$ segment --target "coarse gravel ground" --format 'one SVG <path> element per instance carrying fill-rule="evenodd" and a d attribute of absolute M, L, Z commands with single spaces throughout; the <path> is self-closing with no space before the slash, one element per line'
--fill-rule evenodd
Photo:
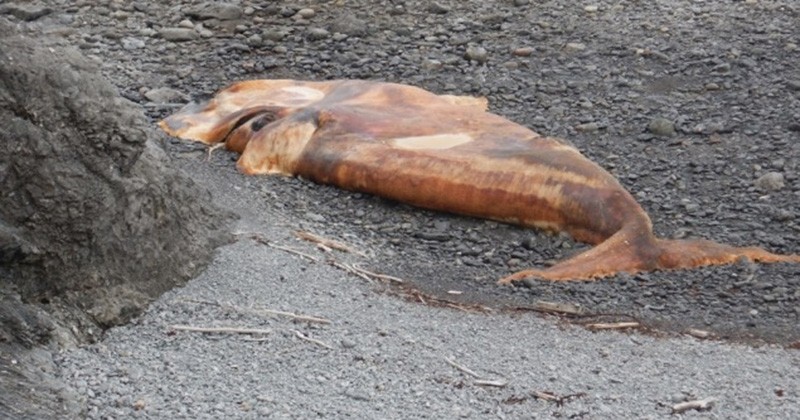
<path fill-rule="evenodd" d="M 233 170 L 233 155 L 218 150 L 207 162 L 202 148 L 165 139 L 165 146 L 176 162 L 242 217 L 238 229 L 322 258 L 331 257 L 292 236 L 298 229 L 341 240 L 365 252 L 367 257 L 335 252 L 333 258 L 404 279 L 423 294 L 350 275 L 338 269 L 246 239 L 221 249 L 208 271 L 182 289 L 168 293 L 133 324 L 111 330 L 102 342 L 60 354 L 58 367 L 87 403 L 89 417 L 257 417 L 452 418 L 462 416 L 609 418 L 665 417 L 671 405 L 686 399 L 716 397 L 718 406 L 700 416 L 715 418 L 800 418 L 800 360 L 794 347 L 800 339 L 800 266 L 790 264 L 733 266 L 616 277 L 589 283 L 534 283 L 528 288 L 496 287 L 494 280 L 514 270 L 563 258 L 583 248 L 569 240 L 489 222 L 437 214 L 296 179 L 243 177 Z M 302 79 L 363 78 L 411 83 L 437 92 L 488 96 L 492 111 L 544 133 L 565 138 L 618 177 L 650 213 L 659 236 L 698 236 L 736 245 L 759 245 L 781 253 L 800 253 L 800 28 L 800 5 L 793 1 L 597 1 L 578 4 L 570 1 L 245 1 L 224 7 L 192 2 L 49 1 L 50 13 L 29 23 L 30 30 L 56 34 L 101 61 L 105 73 L 129 99 L 142 104 L 154 123 L 188 99 L 201 100 L 236 79 L 288 77 Z M 640 332 L 592 332 L 559 320 L 516 310 L 543 300 L 577 304 L 600 320 L 637 320 L 648 328 Z M 257 338 L 170 331 L 171 324 L 268 328 L 273 332 Z M 253 306 L 317 315 L 334 321 L 329 326 L 306 325 L 250 314 Z M 474 378 L 445 362 L 446 357 L 486 378 L 508 381 L 505 388 L 477 386 Z M 490 308 L 481 312 L 425 304 L 431 296 Z M 585 392 L 561 405 L 531 397 L 532 391 L 548 391 L 561 396 Z M 717 342 L 679 336 L 690 328 L 708 331 Z M 332 350 L 299 338 L 294 330 L 332 346 Z"/>

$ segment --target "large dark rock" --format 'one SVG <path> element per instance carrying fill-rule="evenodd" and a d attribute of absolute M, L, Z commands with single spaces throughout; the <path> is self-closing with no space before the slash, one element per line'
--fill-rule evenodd
<path fill-rule="evenodd" d="M 99 74 L 98 66 L 73 49 L 37 36 L 35 40 L 11 33 L 10 27 L 0 19 L 0 384 L 0 416 L 29 417 L 64 412 L 66 405 L 55 400 L 25 405 L 26 398 L 37 398 L 30 389 L 47 390 L 38 376 L 44 368 L 25 366 L 24 360 L 41 360 L 40 348 L 90 339 L 105 327 L 125 322 L 137 313 L 154 297 L 197 274 L 210 259 L 214 248 L 229 238 L 226 227 L 230 216 L 210 203 L 210 195 L 181 173 L 169 167 L 169 159 L 155 140 L 159 136 L 138 106 L 122 98 L 114 87 Z"/>

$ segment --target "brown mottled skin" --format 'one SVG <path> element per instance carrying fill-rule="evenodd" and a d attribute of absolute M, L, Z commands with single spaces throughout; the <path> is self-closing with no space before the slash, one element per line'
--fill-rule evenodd
<path fill-rule="evenodd" d="M 597 246 L 548 268 L 526 270 L 502 279 L 502 284 L 532 277 L 550 280 L 576 280 L 597 278 L 621 272 L 635 272 L 731 263 L 742 257 L 761 262 L 800 262 L 800 255 L 776 255 L 759 248 L 737 248 L 702 240 L 665 240 L 654 238 L 650 218 L 613 176 L 560 140 L 543 136 L 487 111 L 484 99 L 437 95 L 415 87 L 387 83 L 359 81 L 306 82 L 287 80 L 267 80 L 236 83 L 205 104 L 190 106 L 160 123 L 169 134 L 210 144 L 224 141 L 229 149 L 242 153 L 237 167 L 247 174 L 276 173 L 301 177 L 351 190 L 369 193 L 426 208 L 568 233 L 577 240 Z"/>

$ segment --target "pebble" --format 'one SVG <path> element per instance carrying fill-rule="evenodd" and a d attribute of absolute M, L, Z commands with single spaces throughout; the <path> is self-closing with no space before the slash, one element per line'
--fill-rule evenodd
<path fill-rule="evenodd" d="M 527 57 L 532 55 L 534 51 L 534 48 L 530 47 L 522 47 L 512 50 L 512 54 L 516 56 L 523 57 Z"/>
<path fill-rule="evenodd" d="M 777 191 L 783 189 L 785 185 L 783 173 L 777 172 L 768 172 L 757 179 L 754 183 L 756 187 L 760 190 L 765 191 Z"/>
<path fill-rule="evenodd" d="M 666 137 L 671 136 L 675 134 L 675 128 L 674 124 L 671 120 L 664 118 L 659 117 L 655 118 L 649 123 L 647 128 L 649 132 L 658 136 Z"/>
<path fill-rule="evenodd" d="M 531 2 L 528 0 L 514 0 L 514 6 L 519 7 L 528 5 Z"/>
<path fill-rule="evenodd" d="M 595 122 L 588 122 L 590 123 L 586 123 L 575 125 L 575 129 L 580 132 L 593 132 L 599 130 L 599 124 Z"/>
<path fill-rule="evenodd" d="M 247 44 L 251 46 L 259 46 L 263 44 L 263 40 L 261 36 L 257 34 L 254 34 L 247 38 Z"/>
<path fill-rule="evenodd" d="M 309 28 L 306 33 L 308 39 L 313 40 L 321 40 L 330 37 L 330 32 L 323 28 Z"/>
<path fill-rule="evenodd" d="M 295 16 L 297 16 L 304 19 L 309 19 L 315 16 L 317 14 L 316 13 L 313 9 L 309 8 L 303 8 L 298 11 Z"/>
<path fill-rule="evenodd" d="M 441 4 L 442 3 L 435 2 L 431 2 L 428 7 L 428 11 L 434 14 L 445 14 L 449 12 L 450 8 Z"/>
<path fill-rule="evenodd" d="M 586 47 L 586 45 L 582 43 L 572 42 L 566 44 L 565 49 L 572 52 L 584 50 Z"/>
<path fill-rule="evenodd" d="M 287 35 L 284 31 L 277 29 L 267 29 L 262 32 L 262 38 L 272 41 L 280 41 Z"/>
<path fill-rule="evenodd" d="M 144 48 L 146 45 L 144 41 L 140 39 L 136 38 L 123 38 L 121 41 L 123 48 L 127 50 L 131 50 Z"/>
<path fill-rule="evenodd" d="M 368 34 L 369 28 L 365 21 L 349 15 L 347 16 L 343 16 L 337 19 L 332 23 L 330 28 L 332 32 L 344 34 L 351 36 L 360 36 L 362 37 Z"/>
<path fill-rule="evenodd" d="M 599 10 L 599 6 L 595 5 L 588 5 L 584 7 L 584 11 L 591 13 L 597 12 Z"/>
<path fill-rule="evenodd" d="M 236 20 L 241 18 L 243 14 L 243 9 L 239 6 L 233 3 L 213 2 L 202 3 L 202 4 L 196 8 L 190 10 L 187 14 L 190 16 L 203 20 L 209 19 L 228 20 Z"/>
<path fill-rule="evenodd" d="M 182 28 L 162 28 L 158 33 L 161 38 L 167 41 L 178 42 L 190 41 L 195 39 L 198 37 L 198 33 L 194 29 Z"/>
<path fill-rule="evenodd" d="M 0 6 L 0 14 L 6 14 L 11 15 L 23 21 L 33 21 L 52 13 L 52 9 L 43 5 L 31 4 L 16 4 L 12 3 Z"/>
<path fill-rule="evenodd" d="M 488 54 L 487 50 L 482 47 L 478 46 L 469 46 L 466 50 L 464 57 L 468 60 L 475 61 L 479 63 L 484 63 L 488 61 Z"/>
<path fill-rule="evenodd" d="M 161 87 L 159 88 L 151 89 L 145 92 L 144 96 L 148 101 L 163 104 L 189 102 L 189 97 L 182 92 L 168 87 Z"/>

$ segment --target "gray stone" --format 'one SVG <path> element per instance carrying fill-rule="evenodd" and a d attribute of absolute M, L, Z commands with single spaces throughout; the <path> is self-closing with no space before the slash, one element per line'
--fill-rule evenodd
<path fill-rule="evenodd" d="M 191 41 L 197 38 L 199 34 L 193 29 L 185 28 L 162 28 L 158 33 L 161 38 L 168 41 L 177 42 Z"/>
<path fill-rule="evenodd" d="M 225 20 L 233 20 L 240 19 L 243 15 L 243 9 L 239 6 L 235 4 L 220 2 L 207 2 L 199 5 L 198 6 L 187 11 L 187 15 L 194 18 L 202 20 L 212 19 Z"/>
<path fill-rule="evenodd" d="M 756 179 L 754 183 L 756 187 L 760 190 L 769 192 L 772 191 L 777 191 L 781 189 L 785 186 L 783 173 L 777 172 L 769 172 Z"/>
<path fill-rule="evenodd" d="M 665 118 L 658 117 L 653 119 L 648 125 L 647 129 L 649 132 L 658 136 L 666 137 L 671 136 L 675 134 L 675 127 L 673 121 Z"/>
<path fill-rule="evenodd" d="M 16 4 L 13 3 L 9 4 L 0 5 L 0 15 L 11 15 L 21 20 L 28 21 L 33 21 L 52 13 L 52 9 L 43 5 L 31 4 Z"/>
<path fill-rule="evenodd" d="M 166 87 L 161 87 L 146 91 L 143 96 L 151 102 L 160 103 L 179 103 L 188 102 L 189 98 L 188 96 L 177 90 Z"/>
<path fill-rule="evenodd" d="M 488 54 L 487 50 L 482 47 L 478 46 L 468 46 L 464 56 L 468 60 L 475 61 L 480 63 L 484 63 L 488 61 Z"/>
<path fill-rule="evenodd" d="M 326 29 L 320 28 L 309 28 L 306 34 L 307 38 L 311 40 L 321 40 L 329 37 L 330 33 Z"/>

